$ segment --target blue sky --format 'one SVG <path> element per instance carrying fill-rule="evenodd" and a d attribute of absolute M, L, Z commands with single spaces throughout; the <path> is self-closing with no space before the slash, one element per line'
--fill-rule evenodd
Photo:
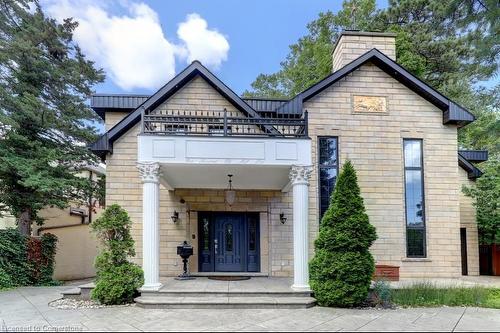
<path fill-rule="evenodd" d="M 194 0 L 172 1 L 147 0 L 143 1 L 129 0 L 118 0 L 103 2 L 95 0 L 41 0 L 51 15 L 60 18 L 71 16 L 82 22 L 75 38 L 87 55 L 107 72 L 106 82 L 95 87 L 98 93 L 152 93 L 190 63 L 193 58 L 201 59 L 211 70 L 237 93 L 242 93 L 260 73 L 271 73 L 277 71 L 280 63 L 288 53 L 288 46 L 307 33 L 306 24 L 315 19 L 319 13 L 329 10 L 336 12 L 341 8 L 342 1 L 322 0 L 256 0 L 250 1 L 232 0 Z M 387 0 L 377 0 L 379 6 L 387 6 Z M 184 24 L 184 35 L 179 29 Z M 199 40 L 206 40 L 205 44 Z"/>

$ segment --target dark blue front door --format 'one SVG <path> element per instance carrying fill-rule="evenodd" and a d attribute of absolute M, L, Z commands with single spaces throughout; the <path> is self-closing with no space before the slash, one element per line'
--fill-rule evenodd
<path fill-rule="evenodd" d="M 232 215 L 223 214 L 219 215 L 216 215 L 214 228 L 215 232 L 214 241 L 214 249 L 215 271 L 230 272 L 238 272 L 244 270 L 243 263 L 243 256 L 245 251 L 244 246 L 244 239 L 243 216 L 231 214 Z"/>
<path fill-rule="evenodd" d="M 201 272 L 258 272 L 260 269 L 259 232 L 259 219 L 257 213 L 211 212 L 199 212 L 199 267 Z"/>

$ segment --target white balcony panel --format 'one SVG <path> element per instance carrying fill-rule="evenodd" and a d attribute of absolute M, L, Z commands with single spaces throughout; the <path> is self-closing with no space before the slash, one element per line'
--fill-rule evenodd
<path fill-rule="evenodd" d="M 311 143 L 309 139 L 257 138 L 209 137 L 169 136 L 151 135 L 138 135 L 138 150 L 139 162 L 157 162 L 161 164 L 162 176 L 161 183 L 169 189 L 182 188 L 216 188 L 223 189 L 227 187 L 228 173 L 233 175 L 234 184 L 237 189 L 260 189 L 281 190 L 287 187 L 289 180 L 288 175 L 291 165 L 311 165 Z"/>
<path fill-rule="evenodd" d="M 169 164 L 202 164 L 282 166 L 299 165 L 311 165 L 311 143 L 309 139 L 256 138 L 214 137 L 167 136 L 149 135 L 139 135 L 138 156 L 140 161 L 154 161 Z"/>

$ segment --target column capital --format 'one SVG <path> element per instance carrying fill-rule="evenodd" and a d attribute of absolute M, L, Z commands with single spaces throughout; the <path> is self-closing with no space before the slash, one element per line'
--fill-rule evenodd
<path fill-rule="evenodd" d="M 142 182 L 145 183 L 159 183 L 161 174 L 160 165 L 158 162 L 138 162 L 137 165 L 141 178 Z"/>
<path fill-rule="evenodd" d="M 293 186 L 294 185 L 299 184 L 303 184 L 308 185 L 309 183 L 309 179 L 311 175 L 312 171 L 312 166 L 307 166 L 293 165 L 290 170 L 289 174 L 289 178 Z"/>

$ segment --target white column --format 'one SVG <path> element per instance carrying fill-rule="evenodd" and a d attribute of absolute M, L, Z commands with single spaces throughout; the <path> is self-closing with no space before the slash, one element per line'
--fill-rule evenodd
<path fill-rule="evenodd" d="M 155 162 L 139 162 L 137 165 L 143 184 L 143 264 L 144 278 L 145 282 L 142 289 L 153 290 L 158 290 L 161 286 L 159 279 L 159 188 L 161 171 L 159 163 Z"/>
<path fill-rule="evenodd" d="M 308 192 L 309 180 L 312 170 L 311 166 L 292 166 L 289 175 L 293 191 L 293 242 L 294 264 L 294 283 L 291 287 L 298 290 L 309 290 L 308 250 L 309 252 L 308 239 L 308 213 L 309 204 Z"/>

